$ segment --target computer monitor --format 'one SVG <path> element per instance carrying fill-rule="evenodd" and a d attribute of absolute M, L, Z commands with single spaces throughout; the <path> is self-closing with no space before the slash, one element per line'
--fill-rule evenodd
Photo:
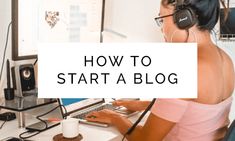
<path fill-rule="evenodd" d="M 225 39 L 235 39 L 235 27 L 234 29 L 235 21 L 235 8 L 230 8 L 230 12 L 228 13 L 228 17 L 225 21 L 224 17 L 225 19 L 224 9 L 221 9 L 220 12 L 220 38 Z"/>
<path fill-rule="evenodd" d="M 12 0 L 12 59 L 17 60 L 32 59 L 37 57 L 37 51 L 39 43 L 48 43 L 57 42 L 55 43 L 66 42 L 92 42 L 92 43 L 101 41 L 101 34 L 104 18 L 103 20 L 104 11 L 103 0 L 50 0 Z"/>

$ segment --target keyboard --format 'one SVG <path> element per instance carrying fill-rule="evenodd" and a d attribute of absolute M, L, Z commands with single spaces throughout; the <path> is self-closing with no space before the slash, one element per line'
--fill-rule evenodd
<path fill-rule="evenodd" d="M 85 111 L 84 112 L 79 114 L 75 116 L 72 117 L 77 118 L 79 119 L 79 123 L 80 123 L 96 126 L 103 127 L 107 127 L 110 125 L 106 123 L 95 122 L 89 121 L 88 121 L 85 119 L 86 117 L 90 112 L 104 110 L 102 109 L 107 109 L 112 110 L 122 115 L 123 116 L 127 117 L 137 113 L 139 112 L 133 112 L 129 111 L 124 108 L 119 106 L 117 107 L 110 104 L 105 104 L 107 105 L 98 106 L 100 107 L 95 108 Z"/>
<path fill-rule="evenodd" d="M 85 119 L 87 114 L 89 114 L 91 112 L 96 111 L 100 111 L 104 109 L 114 110 L 118 108 L 110 104 L 105 104 L 107 105 L 103 105 L 99 107 L 95 108 L 91 110 L 89 110 L 83 113 L 79 114 L 73 117 L 81 119 Z"/>

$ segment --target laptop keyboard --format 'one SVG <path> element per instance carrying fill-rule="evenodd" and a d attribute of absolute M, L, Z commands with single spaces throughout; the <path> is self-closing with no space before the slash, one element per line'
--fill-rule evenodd
<path fill-rule="evenodd" d="M 107 104 L 93 109 L 91 110 L 89 110 L 76 116 L 74 116 L 75 118 L 84 119 L 86 118 L 86 115 L 90 113 L 90 112 L 103 110 L 104 109 L 114 110 L 116 107 L 110 104 Z"/>

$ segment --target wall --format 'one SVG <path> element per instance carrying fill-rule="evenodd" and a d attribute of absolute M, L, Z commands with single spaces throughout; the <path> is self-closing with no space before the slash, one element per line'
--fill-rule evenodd
<path fill-rule="evenodd" d="M 6 39 L 7 29 L 9 22 L 10 24 L 11 18 L 11 0 L 0 0 L 0 34 L 1 32 L 0 37 L 0 68 L 1 66 L 3 55 Z M 6 75 L 5 71 L 5 67 L 4 67 L 2 79 L 0 82 L 0 96 L 1 98 L 4 94 L 3 93 L 3 88 L 6 87 L 6 79 L 4 79 Z M 7 49 L 6 58 L 11 58 L 11 34 L 9 34 L 9 38 L 8 45 Z"/>
<path fill-rule="evenodd" d="M 105 15 L 105 26 L 106 32 L 104 32 L 104 41 L 107 42 L 112 41 L 119 42 L 117 41 L 128 42 L 154 42 L 161 41 L 162 39 L 161 33 L 154 19 L 154 18 L 158 16 L 160 4 L 161 3 L 157 0 L 106 0 Z M 119 36 L 106 31 L 109 30 L 117 32 L 125 36 Z"/>

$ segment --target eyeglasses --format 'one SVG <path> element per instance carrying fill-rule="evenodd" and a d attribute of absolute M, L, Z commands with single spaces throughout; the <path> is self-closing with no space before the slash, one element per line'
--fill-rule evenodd
<path fill-rule="evenodd" d="M 159 27 L 162 27 L 163 23 L 163 18 L 169 17 L 174 15 L 174 13 L 172 14 L 167 15 L 156 17 L 155 20 L 156 22 Z"/>

